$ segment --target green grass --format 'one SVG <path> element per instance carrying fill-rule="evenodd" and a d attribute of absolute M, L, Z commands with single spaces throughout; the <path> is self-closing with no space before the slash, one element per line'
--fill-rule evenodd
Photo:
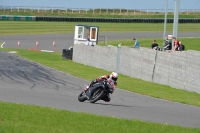
<path fill-rule="evenodd" d="M 200 37 L 198 38 L 178 38 L 178 40 L 182 42 L 185 46 L 185 50 L 193 50 L 200 51 Z M 151 45 L 154 39 L 156 39 L 157 42 L 160 48 L 161 47 L 162 49 L 163 45 L 163 39 L 159 38 L 138 38 L 138 40 L 141 46 L 144 47 L 151 48 Z M 132 38 L 128 40 L 127 39 L 125 40 L 115 40 L 107 41 L 107 45 L 112 45 L 116 46 L 122 41 L 123 41 L 123 45 L 121 46 L 133 46 L 134 42 L 133 42 Z M 100 45 L 104 46 L 105 45 L 104 42 L 99 42 L 99 46 Z"/>
<path fill-rule="evenodd" d="M 99 26 L 99 31 L 100 33 L 111 32 L 149 32 L 149 34 L 153 34 L 157 32 L 163 32 L 163 30 L 164 24 L 160 23 L 101 23 L 73 22 L 44 22 L 36 21 L 38 22 L 24 21 L 0 21 L 0 35 L 10 35 L 17 34 L 15 35 L 24 34 L 57 34 L 74 33 L 74 29 L 76 24 L 84 24 L 88 25 Z M 180 23 L 178 28 L 179 32 L 199 32 L 200 30 L 200 24 L 198 23 L 190 23 L 184 24 Z M 169 23 L 168 25 L 167 23 L 167 32 L 172 32 L 173 28 L 173 24 Z"/>
<path fill-rule="evenodd" d="M 134 13 L 134 11 L 129 11 L 128 15 L 127 12 L 128 11 L 123 11 L 122 10 L 121 15 L 119 10 L 117 11 L 115 10 L 114 14 L 112 9 L 107 14 L 106 11 L 102 11 L 100 14 L 100 10 L 95 10 L 93 15 L 93 11 L 86 12 L 82 10 L 83 11 L 78 11 L 71 13 L 73 12 L 69 10 L 68 9 L 67 14 L 65 10 L 61 11 L 56 10 L 55 9 L 53 13 L 49 10 L 45 12 L 44 10 L 40 10 L 39 14 L 37 10 L 33 10 L 32 13 L 30 10 L 26 10 L 26 12 L 23 11 L 25 10 L 20 10 L 19 12 L 16 10 L 12 12 L 9 11 L 11 10 L 5 10 L 5 12 L 1 10 L 0 13 L 0 15 L 14 15 L 31 16 L 55 16 L 72 17 L 90 17 L 107 18 L 164 18 L 164 13 L 160 14 L 162 13 L 157 12 L 157 13 L 150 12 L 149 11 L 148 16 L 146 12 L 142 12 L 138 11 Z M 198 12 L 194 12 L 196 13 L 189 12 L 187 15 L 185 11 L 185 13 L 180 13 L 179 18 L 200 18 L 200 13 Z M 173 13 L 168 13 L 168 18 L 174 18 Z"/>
<path fill-rule="evenodd" d="M 187 128 L 178 126 L 174 126 L 166 124 L 160 124 L 149 122 L 145 122 L 138 120 L 128 120 L 111 117 L 107 117 L 89 114 L 83 113 L 78 113 L 62 110 L 51 108 L 28 105 L 10 103 L 0 102 L 0 133 L 104 133 L 102 132 L 111 133 L 123 133 L 121 132 L 130 133 L 161 133 L 200 133 L 200 128 Z"/>
<path fill-rule="evenodd" d="M 172 88 L 168 86 L 154 83 L 145 81 L 139 79 L 133 78 L 120 74 L 119 73 L 118 88 L 119 88 L 146 95 L 154 97 L 168 100 L 196 106 L 200 106 L 200 94 L 188 92 L 188 91 Z M 109 74 L 110 72 L 100 69 L 99 69 L 89 66 L 84 65 L 63 59 L 61 57 L 61 53 L 47 53 L 30 51 L 26 50 L 12 49 L 0 49 L 3 50 L 14 50 L 18 52 L 18 55 L 31 60 L 45 65 L 70 74 L 90 81 L 99 76 L 100 75 L 107 74 L 105 73 Z"/>

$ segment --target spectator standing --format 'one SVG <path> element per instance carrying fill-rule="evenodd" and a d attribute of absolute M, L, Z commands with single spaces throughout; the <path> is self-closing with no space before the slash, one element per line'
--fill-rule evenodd
<path fill-rule="evenodd" d="M 88 33 L 87 40 L 87 45 L 90 45 L 90 35 Z"/>
<path fill-rule="evenodd" d="M 167 38 L 164 40 L 165 42 L 164 50 L 171 50 L 172 49 L 172 45 L 171 41 Z"/>
<path fill-rule="evenodd" d="M 123 42 L 121 42 L 118 44 L 118 48 L 120 48 L 122 46 Z"/>
<path fill-rule="evenodd" d="M 172 50 L 177 51 L 178 51 L 179 47 L 179 41 L 174 37 L 173 36 L 174 42 L 174 49 Z"/>
<path fill-rule="evenodd" d="M 179 43 L 179 51 L 184 51 L 185 50 L 185 46 L 183 45 L 181 41 Z"/>
<path fill-rule="evenodd" d="M 139 48 L 140 47 L 139 44 L 138 40 L 135 39 L 137 38 L 133 38 L 134 44 L 133 48 L 134 47 L 135 48 Z"/>
<path fill-rule="evenodd" d="M 157 40 L 153 40 L 153 42 L 151 46 L 153 50 L 160 50 L 160 49 L 156 41 Z"/>

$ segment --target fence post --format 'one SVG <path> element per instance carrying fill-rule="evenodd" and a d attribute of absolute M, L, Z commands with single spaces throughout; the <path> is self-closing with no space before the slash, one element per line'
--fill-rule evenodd
<path fill-rule="evenodd" d="M 120 9 L 120 16 L 121 14 L 121 7 Z"/>
<path fill-rule="evenodd" d="M 120 59 L 121 47 L 118 47 L 117 50 L 117 55 L 116 68 L 116 72 L 119 73 L 120 65 Z"/>
<path fill-rule="evenodd" d="M 113 15 L 114 13 L 114 7 L 113 9 Z"/>
<path fill-rule="evenodd" d="M 108 13 L 108 9 L 107 7 L 106 16 Z"/>
<path fill-rule="evenodd" d="M 106 36 L 104 36 L 104 46 L 106 46 Z"/>
<path fill-rule="evenodd" d="M 107 36 L 105 36 L 105 44 L 107 47 Z"/>

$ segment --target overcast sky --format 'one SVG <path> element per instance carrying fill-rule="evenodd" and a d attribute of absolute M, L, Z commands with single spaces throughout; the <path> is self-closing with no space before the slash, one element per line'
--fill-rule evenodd
<path fill-rule="evenodd" d="M 0 5 L 4 5 L 21 6 L 46 6 L 53 7 L 51 6 L 58 7 L 79 8 L 117 8 L 136 9 L 165 9 L 165 4 L 166 0 L 0 0 Z M 199 9 L 200 11 L 200 0 L 180 0 L 180 9 Z M 174 0 L 168 0 L 169 5 L 169 9 L 173 9 L 174 7 Z"/>

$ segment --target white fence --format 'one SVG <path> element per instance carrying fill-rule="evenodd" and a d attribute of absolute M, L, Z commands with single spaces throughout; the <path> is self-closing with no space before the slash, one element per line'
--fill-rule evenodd
<path fill-rule="evenodd" d="M 102 14 L 108 15 L 106 14 L 117 15 L 153 15 L 151 14 L 158 15 L 163 14 L 165 13 L 165 9 L 120 9 L 114 8 L 116 9 L 104 8 L 76 8 L 58 7 L 53 7 L 35 6 L 16 6 L 0 5 L 0 11 L 7 12 L 27 12 L 46 13 L 59 13 L 82 14 Z M 200 9 L 180 9 L 179 12 L 179 14 L 192 15 L 190 14 L 196 15 L 200 15 Z M 168 14 L 173 14 L 174 12 L 174 10 L 172 9 L 168 9 Z"/>

